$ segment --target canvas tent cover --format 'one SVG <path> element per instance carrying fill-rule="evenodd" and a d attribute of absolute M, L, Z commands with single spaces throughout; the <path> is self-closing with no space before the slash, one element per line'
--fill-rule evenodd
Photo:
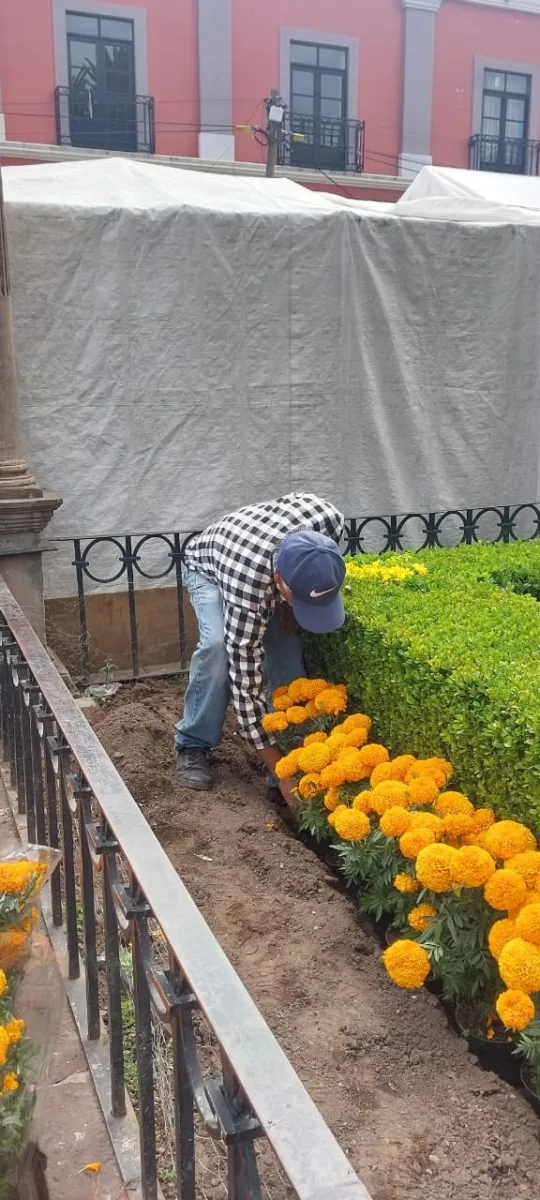
<path fill-rule="evenodd" d="M 538 498 L 539 444 L 540 213 L 478 198 L 407 198 L 394 207 L 345 203 L 290 183 L 188 172 L 118 159 L 4 170 L 25 451 L 39 480 L 65 498 L 50 531 L 59 537 L 194 529 L 233 507 L 296 489 L 316 490 L 350 514 L 420 512 Z M 71 557 L 47 556 L 48 594 L 74 594 Z M 451 205 L 443 220 L 436 205 Z"/>

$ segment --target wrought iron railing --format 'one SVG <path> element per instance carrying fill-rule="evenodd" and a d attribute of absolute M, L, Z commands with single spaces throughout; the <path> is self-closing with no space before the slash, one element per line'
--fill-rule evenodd
<path fill-rule="evenodd" d="M 86 580 L 107 586 L 121 581 L 127 585 L 131 668 L 132 678 L 141 675 L 141 655 L 137 611 L 137 577 L 159 581 L 169 579 L 174 587 L 178 629 L 178 651 L 173 660 L 181 667 L 187 664 L 186 628 L 182 579 L 182 547 L 192 534 L 175 532 L 134 535 L 103 536 L 74 542 L 77 598 L 80 630 L 81 674 L 83 681 L 90 679 L 92 663 Z M 487 541 L 506 542 L 540 537 L 540 502 L 509 506 L 487 506 L 477 509 L 456 509 L 440 512 L 347 518 L 342 552 L 349 554 L 376 553 Z M 92 557 L 105 550 L 111 552 L 113 560 L 107 572 L 92 566 Z M 161 550 L 161 561 L 156 561 L 156 550 Z"/>
<path fill-rule="evenodd" d="M 540 174 L 540 141 L 536 140 L 498 137 L 479 134 L 469 138 L 469 168 L 473 170 L 485 170 L 503 173 L 512 173 L 536 176 Z"/>
<path fill-rule="evenodd" d="M 108 1021 L 109 1095 L 103 1106 L 120 1122 L 126 1111 L 123 1047 L 120 943 L 131 946 L 136 1030 L 142 1200 L 158 1200 L 152 1016 L 169 1026 L 173 1044 L 176 1169 L 180 1200 L 196 1200 L 195 1109 L 211 1136 L 227 1147 L 229 1200 L 259 1200 L 262 1194 L 254 1142 L 265 1136 L 296 1196 L 309 1200 L 325 1195 L 335 1200 L 370 1200 L 368 1195 L 201 915 L 131 795 L 4 582 L 0 578 L 0 727 L 4 755 L 30 840 L 63 849 L 62 875 L 53 874 L 51 906 L 53 927 L 64 928 L 70 981 L 86 974 L 85 1039 L 90 1045 L 102 1039 L 98 966 L 98 889 L 101 893 Z M 217 1078 L 204 1078 L 199 1061 L 193 1015 L 204 1017 L 219 1045 L 223 1073 Z M 155 959 L 152 931 L 156 926 L 167 949 L 165 966 Z M 79 945 L 78 895 L 81 899 L 83 955 Z"/>
<path fill-rule="evenodd" d="M 91 91 L 84 89 L 61 86 L 55 89 L 56 140 L 58 145 L 70 145 L 88 148 L 133 152 L 137 151 L 151 154 L 155 152 L 155 122 L 153 97 L 140 95 L 124 96 Z"/>
<path fill-rule="evenodd" d="M 279 160 L 282 165 L 286 165 L 344 171 L 361 174 L 364 168 L 365 122 L 356 120 L 344 120 L 321 118 L 316 120 L 312 117 L 291 113 L 280 143 Z"/>

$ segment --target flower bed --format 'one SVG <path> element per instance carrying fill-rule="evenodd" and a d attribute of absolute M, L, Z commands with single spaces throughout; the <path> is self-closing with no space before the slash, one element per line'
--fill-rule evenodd
<path fill-rule="evenodd" d="M 510 545 L 478 545 L 386 556 L 378 561 L 365 557 L 349 560 L 345 596 L 348 617 L 344 629 L 323 639 L 306 639 L 311 671 L 344 680 L 356 705 L 372 714 L 377 734 L 395 755 L 405 746 L 418 756 L 439 755 L 452 761 L 462 787 L 481 804 L 493 805 L 497 814 L 526 822 L 540 835 L 540 606 L 540 543 L 535 542 Z"/>
<path fill-rule="evenodd" d="M 361 910 L 377 917 L 388 915 L 397 934 L 382 956 L 387 972 L 398 986 L 417 990 L 431 977 L 440 987 L 444 998 L 467 1013 L 473 1035 L 506 1044 L 521 1033 L 517 1048 L 525 1057 L 534 1086 L 540 1094 L 540 1023 L 537 1019 L 537 1004 L 540 997 L 540 854 L 532 829 L 514 820 L 497 820 L 492 806 L 475 806 L 468 796 L 451 785 L 453 764 L 438 756 L 421 759 L 409 753 L 392 758 L 386 746 L 369 740 L 372 724 L 368 714 L 347 712 L 347 688 L 340 684 L 330 687 L 324 679 L 299 680 L 273 694 L 274 711 L 265 718 L 266 729 L 274 734 L 284 754 L 277 767 L 278 776 L 294 780 L 301 803 L 300 826 L 318 838 L 332 840 L 346 881 L 359 887 Z"/>

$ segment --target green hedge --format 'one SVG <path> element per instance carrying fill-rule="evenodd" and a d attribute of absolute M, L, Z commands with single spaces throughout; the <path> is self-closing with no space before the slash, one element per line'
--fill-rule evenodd
<path fill-rule="evenodd" d="M 353 702 L 373 717 L 376 735 L 393 754 L 409 752 L 422 756 L 443 755 L 455 765 L 455 782 L 478 804 L 493 804 L 498 814 L 526 821 L 540 837 L 540 603 L 540 541 L 508 545 L 478 545 L 418 552 L 413 560 L 427 565 L 428 575 L 400 583 L 348 578 L 345 587 L 347 618 L 344 629 L 325 638 L 306 638 L 307 656 L 312 672 L 347 682 Z M 411 556 L 386 554 L 383 565 L 404 565 Z M 372 560 L 365 556 L 353 560 L 360 565 Z"/>

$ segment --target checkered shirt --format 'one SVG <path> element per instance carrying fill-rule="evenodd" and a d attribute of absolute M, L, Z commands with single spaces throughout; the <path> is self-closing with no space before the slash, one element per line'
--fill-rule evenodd
<path fill-rule="evenodd" d="M 296 530 L 311 530 L 322 533 L 339 543 L 344 527 L 344 517 L 328 502 L 312 494 L 293 493 L 276 500 L 245 507 L 224 517 L 188 542 L 184 555 L 185 563 L 189 570 L 201 572 L 218 586 L 223 600 L 225 644 L 227 649 L 233 702 L 242 736 L 260 750 L 272 743 L 261 727 L 266 710 L 262 670 L 265 633 L 280 597 L 273 579 L 275 554 L 285 536 Z"/>

